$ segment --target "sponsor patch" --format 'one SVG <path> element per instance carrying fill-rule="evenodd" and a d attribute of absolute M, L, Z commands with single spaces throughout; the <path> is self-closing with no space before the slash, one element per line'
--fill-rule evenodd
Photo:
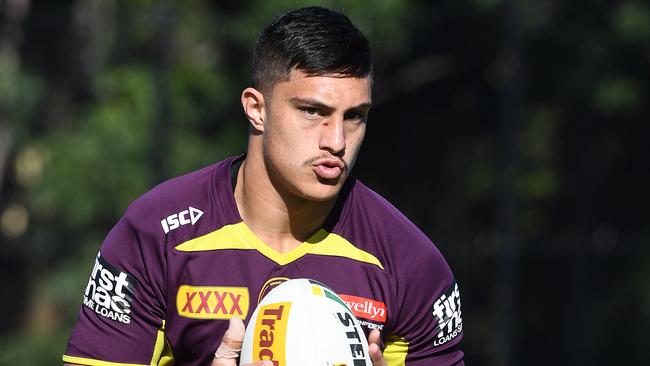
<path fill-rule="evenodd" d="M 435 302 L 433 308 L 433 316 L 437 322 L 437 326 L 435 332 L 437 333 L 436 338 L 433 343 L 434 346 L 440 346 L 452 340 L 462 333 L 462 317 L 459 287 L 455 281 Z"/>
<path fill-rule="evenodd" d="M 183 210 L 177 213 L 175 213 L 161 220 L 161 225 L 164 232 L 166 234 L 173 230 L 174 230 L 181 226 L 189 224 L 193 225 L 200 219 L 204 212 L 200 210 L 193 207 L 189 206 L 187 210 Z"/>
<path fill-rule="evenodd" d="M 257 360 L 271 360 L 277 366 L 281 366 L 286 365 L 286 337 L 288 316 L 291 306 L 291 302 L 282 302 L 265 305 L 260 307 L 254 330 L 253 353 L 257 358 Z"/>
<path fill-rule="evenodd" d="M 131 320 L 130 316 L 133 297 L 138 283 L 134 277 L 127 273 L 113 266 L 109 263 L 98 253 L 86 288 L 84 294 L 83 304 L 101 316 L 125 324 L 129 324 Z"/>
<path fill-rule="evenodd" d="M 178 314 L 184 317 L 198 319 L 228 319 L 234 317 L 246 318 L 249 310 L 249 293 L 248 288 L 242 287 L 232 287 L 198 286 L 183 285 L 178 288 L 176 303 L 177 305 Z"/>
<path fill-rule="evenodd" d="M 364 319 L 379 323 L 385 323 L 386 319 L 386 307 L 385 303 L 371 299 L 349 295 L 341 294 L 340 297 L 347 305 L 357 318 Z"/>
<path fill-rule="evenodd" d="M 359 321 L 360 325 L 368 329 L 373 330 L 371 329 L 376 329 L 380 331 L 382 331 L 384 327 L 384 324 L 377 324 L 363 319 L 359 319 Z"/>

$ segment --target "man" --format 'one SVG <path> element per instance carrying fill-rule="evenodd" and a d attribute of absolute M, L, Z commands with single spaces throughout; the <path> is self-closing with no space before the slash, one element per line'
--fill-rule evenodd
<path fill-rule="evenodd" d="M 459 291 L 446 261 L 427 237 L 385 200 L 350 175 L 365 133 L 367 115 L 371 105 L 372 70 L 368 42 L 345 15 L 318 7 L 306 7 L 280 16 L 262 32 L 255 46 L 253 58 L 254 87 L 245 88 L 240 99 L 250 125 L 247 155 L 230 158 L 198 171 L 161 184 L 134 202 L 104 241 L 84 293 L 84 304 L 63 359 L 66 363 L 88 365 L 171 365 L 234 365 L 244 326 L 236 318 L 247 320 L 263 295 L 287 278 L 313 278 L 334 289 L 349 305 L 370 337 L 370 352 L 374 365 L 463 365 L 463 354 L 459 348 L 462 331 Z"/>

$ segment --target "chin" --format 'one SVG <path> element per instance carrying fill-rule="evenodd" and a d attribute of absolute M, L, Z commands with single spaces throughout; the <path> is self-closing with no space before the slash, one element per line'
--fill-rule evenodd
<path fill-rule="evenodd" d="M 332 200 L 336 198 L 341 189 L 341 185 L 337 184 L 325 184 L 317 183 L 317 187 L 309 187 L 312 189 L 307 189 L 303 191 L 303 196 L 307 199 L 311 201 L 325 202 Z"/>

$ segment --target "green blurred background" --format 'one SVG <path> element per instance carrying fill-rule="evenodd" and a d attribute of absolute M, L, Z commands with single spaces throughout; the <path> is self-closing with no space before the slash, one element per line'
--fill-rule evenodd
<path fill-rule="evenodd" d="M 650 364 L 650 174 L 649 169 L 650 3 L 642 0 L 480 0 L 270 1 L 0 0 L 0 246 L 0 365 L 57 365 L 81 303 L 82 292 L 101 241 L 131 201 L 161 181 L 244 151 L 247 127 L 239 103 L 240 90 L 249 85 L 250 54 L 256 35 L 280 11 L 315 3 L 345 11 L 371 39 L 375 61 L 374 108 L 370 115 L 367 138 L 355 169 L 356 175 L 399 207 L 436 242 L 453 269 L 462 291 L 466 360 L 467 365 L 571 365 Z"/>

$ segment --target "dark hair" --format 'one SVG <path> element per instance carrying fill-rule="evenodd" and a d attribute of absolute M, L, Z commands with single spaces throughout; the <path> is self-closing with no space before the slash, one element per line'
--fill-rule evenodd
<path fill-rule="evenodd" d="M 263 30 L 256 42 L 253 54 L 252 71 L 254 86 L 261 90 L 270 89 L 278 80 L 287 80 L 292 69 L 295 68 L 313 76 L 333 74 L 352 77 L 365 77 L 372 73 L 372 64 L 368 41 L 355 25 L 344 14 L 319 7 L 306 7 L 282 14 Z"/>

